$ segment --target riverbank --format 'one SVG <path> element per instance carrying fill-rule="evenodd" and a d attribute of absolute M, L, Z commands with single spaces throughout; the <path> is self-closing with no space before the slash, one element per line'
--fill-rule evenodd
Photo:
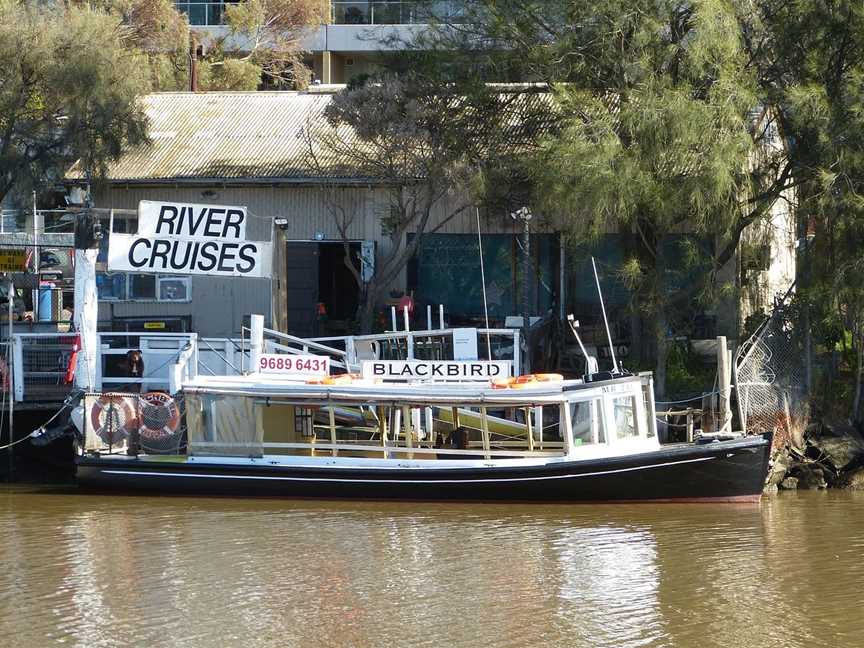
<path fill-rule="evenodd" d="M 864 438 L 859 430 L 846 423 L 835 421 L 817 421 L 809 425 L 803 434 L 803 447 L 793 449 L 785 448 L 775 451 L 765 490 L 769 493 L 779 490 L 808 490 L 831 489 L 864 490 Z"/>

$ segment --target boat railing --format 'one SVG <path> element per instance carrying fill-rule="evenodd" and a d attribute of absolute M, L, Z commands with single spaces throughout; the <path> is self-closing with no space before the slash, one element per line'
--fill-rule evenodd
<path fill-rule="evenodd" d="M 243 374 L 243 367 L 249 367 L 250 349 L 243 344 L 243 340 L 239 338 L 204 338 L 198 337 L 198 364 L 197 373 L 201 375 L 224 376 L 239 375 Z"/>
<path fill-rule="evenodd" d="M 326 345 L 317 340 L 302 338 L 264 327 L 263 332 L 263 352 L 268 353 L 281 353 L 299 355 L 313 354 L 318 355 L 324 355 L 330 357 L 331 366 L 346 370 L 352 370 L 347 363 L 345 350 Z M 252 332 L 245 326 L 243 330 L 245 346 L 245 335 Z M 251 369 L 250 364 L 244 364 L 244 368 Z"/>
<path fill-rule="evenodd" d="M 192 378 L 196 375 L 240 375 L 249 364 L 250 350 L 243 346 L 242 340 L 231 338 L 201 338 L 193 333 L 165 333 L 144 331 L 130 332 L 102 332 L 97 334 L 98 349 L 93 388 L 99 391 L 123 391 L 128 389 L 173 391 L 172 379 Z M 0 366 L 0 384 L 6 385 L 5 374 L 11 379 L 15 401 L 45 406 L 63 401 L 74 387 L 65 380 L 76 337 L 75 333 L 48 332 L 44 333 L 13 333 L 11 345 L 6 341 L 0 342 L 3 362 Z M 141 352 L 145 374 L 140 377 L 129 377 L 125 361 L 130 350 Z"/>
<path fill-rule="evenodd" d="M 337 443 L 319 442 L 297 443 L 284 443 L 264 442 L 261 447 L 266 450 L 299 450 L 314 456 L 321 451 L 327 451 L 334 456 L 339 452 L 360 452 L 372 454 L 381 453 L 384 458 L 395 453 L 402 454 L 428 456 L 439 456 L 458 458 L 467 455 L 484 455 L 490 457 L 561 457 L 563 444 L 558 444 L 559 450 L 542 451 L 538 450 L 530 451 L 515 449 L 494 449 L 484 450 L 482 444 L 472 443 L 468 449 L 455 449 L 420 446 L 398 445 L 376 445 L 357 443 Z M 199 441 L 195 443 L 195 448 L 224 448 L 229 445 L 223 442 L 205 442 Z M 239 447 L 247 447 L 246 444 L 235 444 Z"/>
<path fill-rule="evenodd" d="M 196 333 L 152 333 L 130 332 L 103 332 L 97 334 L 99 343 L 100 370 L 96 372 L 96 390 L 102 392 L 132 390 L 148 391 L 172 389 L 172 377 L 176 380 L 178 372 L 182 375 L 197 375 L 198 351 L 198 339 Z M 141 376 L 130 376 L 126 361 L 130 351 L 140 352 L 143 360 L 143 371 Z"/>
<path fill-rule="evenodd" d="M 354 336 L 338 336 L 310 338 L 310 342 L 322 343 L 344 351 L 347 363 L 351 368 L 358 368 L 364 360 L 454 360 L 460 353 L 454 338 L 467 329 L 459 329 L 450 328 L 410 331 L 389 331 L 385 333 Z M 520 331 L 516 329 L 482 329 L 476 329 L 476 351 L 477 359 L 486 360 L 512 360 L 515 375 L 520 374 Z"/>

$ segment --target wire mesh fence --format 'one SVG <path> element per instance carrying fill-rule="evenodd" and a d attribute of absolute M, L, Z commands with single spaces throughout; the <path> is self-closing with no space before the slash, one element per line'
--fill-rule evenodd
<path fill-rule="evenodd" d="M 21 346 L 19 376 L 23 390 L 22 397 L 30 401 L 62 401 L 71 389 L 66 380 L 66 373 L 75 342 L 75 334 L 24 334 L 16 336 Z"/>
<path fill-rule="evenodd" d="M 809 417 L 808 399 L 806 390 L 804 329 L 798 325 L 787 296 L 776 304 L 772 313 L 758 330 L 737 351 L 735 361 L 740 412 L 746 429 L 749 433 L 775 432 L 775 448 L 790 444 L 800 448 Z"/>
<path fill-rule="evenodd" d="M 187 440 L 185 412 L 185 401 L 182 394 L 171 396 L 162 392 L 149 392 L 144 394 L 118 393 L 87 394 L 84 399 L 85 423 L 85 451 L 112 454 L 151 454 L 172 455 L 185 453 Z"/>

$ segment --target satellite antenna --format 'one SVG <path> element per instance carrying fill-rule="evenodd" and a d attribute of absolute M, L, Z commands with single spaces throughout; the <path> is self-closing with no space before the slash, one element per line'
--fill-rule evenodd
<path fill-rule="evenodd" d="M 593 256 L 591 258 L 597 288 L 606 332 L 609 345 L 612 362 L 612 373 L 621 373 L 618 365 L 616 359 L 606 312 L 601 288 L 595 260 Z"/>

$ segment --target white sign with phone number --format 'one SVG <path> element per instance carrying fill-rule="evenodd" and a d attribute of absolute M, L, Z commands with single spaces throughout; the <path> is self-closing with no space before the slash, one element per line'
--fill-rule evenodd
<path fill-rule="evenodd" d="M 330 358 L 326 356 L 277 354 L 261 354 L 259 364 L 259 372 L 264 373 L 306 377 L 314 376 L 329 375 L 330 368 L 329 364 Z"/>

